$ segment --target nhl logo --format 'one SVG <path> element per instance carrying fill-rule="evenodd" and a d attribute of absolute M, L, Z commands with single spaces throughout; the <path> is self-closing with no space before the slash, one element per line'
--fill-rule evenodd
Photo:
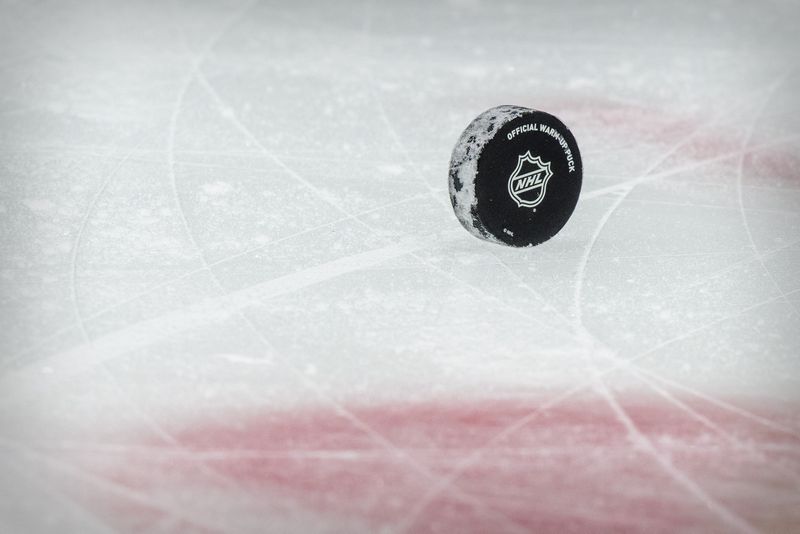
<path fill-rule="evenodd" d="M 508 191 L 511 197 L 519 207 L 533 208 L 540 204 L 545 198 L 547 182 L 553 175 L 549 162 L 544 162 L 539 156 L 533 157 L 529 151 L 522 155 L 518 156 L 518 162 L 516 168 L 509 178 L 508 183 Z"/>

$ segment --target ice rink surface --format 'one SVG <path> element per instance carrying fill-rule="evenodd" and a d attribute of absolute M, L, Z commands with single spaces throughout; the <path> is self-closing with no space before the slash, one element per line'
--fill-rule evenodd
<path fill-rule="evenodd" d="M 0 532 L 486 533 L 491 532 L 795 532 L 800 530 L 800 85 L 797 2 L 383 2 L 3 1 L 0 7 Z M 584 187 L 576 212 L 560 234 L 539 247 L 518 250 L 481 242 L 463 231 L 448 205 L 447 174 L 450 152 L 462 129 L 481 111 L 503 103 L 553 112 L 572 128 L 583 153 Z"/>

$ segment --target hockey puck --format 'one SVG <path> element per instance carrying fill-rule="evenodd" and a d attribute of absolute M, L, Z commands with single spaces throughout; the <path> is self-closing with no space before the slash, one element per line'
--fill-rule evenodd
<path fill-rule="evenodd" d="M 549 239 L 562 229 L 575 209 L 582 184 L 582 164 L 577 144 L 571 132 L 558 118 L 545 112 L 514 106 L 499 106 L 486 111 L 473 120 L 460 137 L 453 151 L 450 165 L 449 182 L 450 197 L 456 216 L 464 227 L 476 237 L 497 243 L 520 247 L 537 245 Z"/>

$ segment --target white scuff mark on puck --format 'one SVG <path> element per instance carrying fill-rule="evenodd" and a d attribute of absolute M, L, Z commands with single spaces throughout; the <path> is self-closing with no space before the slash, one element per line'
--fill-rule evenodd
<path fill-rule="evenodd" d="M 498 242 L 493 236 L 489 235 L 476 225 L 473 215 L 473 210 L 477 203 L 477 198 L 475 192 L 475 181 L 477 174 L 478 158 L 486 145 L 503 125 L 525 113 L 525 108 L 514 106 L 501 106 L 486 111 L 476 118 L 462 134 L 454 149 L 451 160 L 449 184 L 451 198 L 456 216 L 461 223 L 469 232 L 478 237 L 491 241 Z"/>

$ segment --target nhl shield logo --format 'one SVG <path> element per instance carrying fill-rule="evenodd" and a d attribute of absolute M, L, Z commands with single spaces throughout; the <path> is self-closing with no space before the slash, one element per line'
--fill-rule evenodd
<path fill-rule="evenodd" d="M 541 203 L 545 197 L 547 184 L 553 174 L 549 162 L 544 162 L 539 156 L 533 157 L 529 151 L 522 155 L 518 156 L 518 162 L 516 168 L 509 178 L 508 183 L 508 191 L 511 197 L 519 207 L 535 207 Z"/>

